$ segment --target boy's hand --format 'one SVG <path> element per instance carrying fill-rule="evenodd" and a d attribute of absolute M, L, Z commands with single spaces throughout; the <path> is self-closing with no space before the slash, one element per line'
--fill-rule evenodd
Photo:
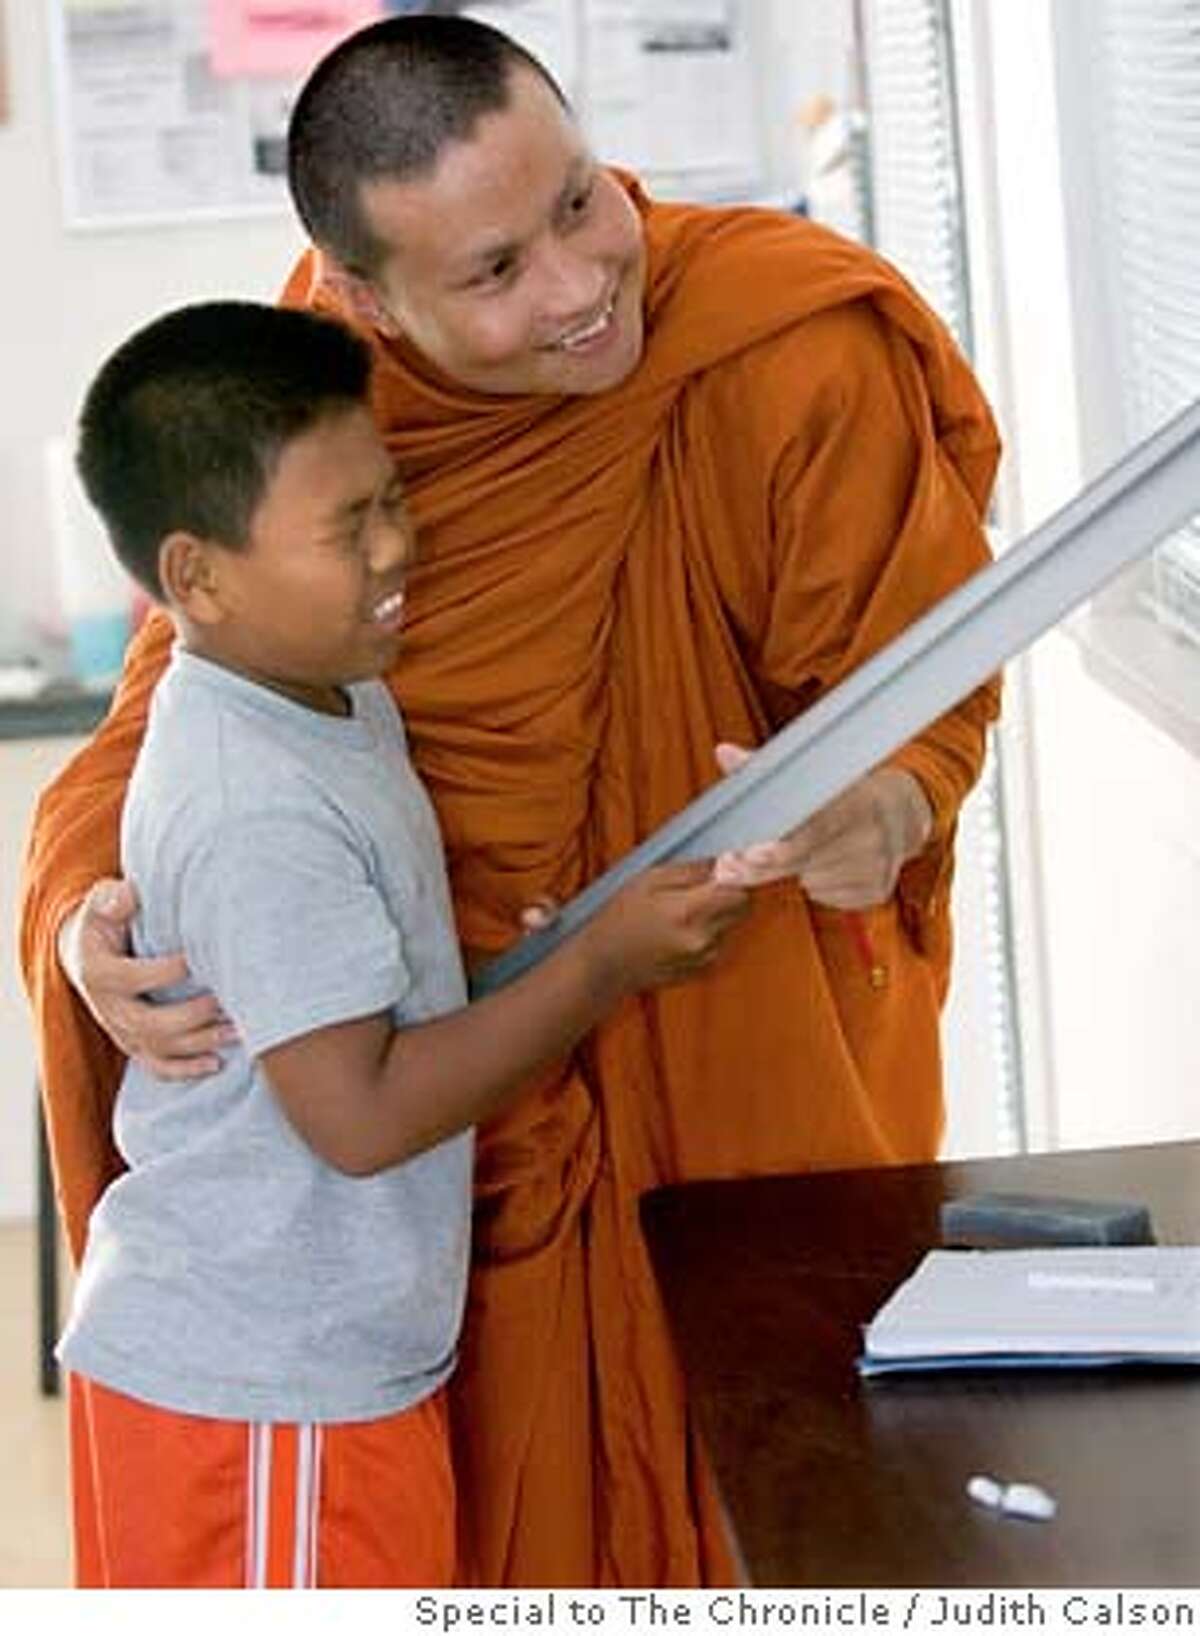
<path fill-rule="evenodd" d="M 749 911 L 750 893 L 745 887 L 722 884 L 713 879 L 712 862 L 703 860 L 649 868 L 621 889 L 580 935 L 590 939 L 589 953 L 595 960 L 602 980 L 628 992 L 674 983 L 713 964 L 726 933 Z"/>
<path fill-rule="evenodd" d="M 222 1063 L 216 1051 L 236 1037 L 214 997 L 207 994 L 172 1004 L 154 1004 L 144 996 L 185 979 L 188 967 L 182 954 L 153 959 L 132 958 L 129 953 L 129 927 L 137 910 L 137 894 L 131 882 L 106 878 L 94 884 L 77 909 L 61 924 L 58 941 L 59 962 L 96 1023 L 128 1059 L 135 1060 L 161 1080 L 192 1080 L 218 1071 Z"/>

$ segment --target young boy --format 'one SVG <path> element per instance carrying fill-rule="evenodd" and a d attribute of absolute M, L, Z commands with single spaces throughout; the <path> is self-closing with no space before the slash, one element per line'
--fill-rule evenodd
<path fill-rule="evenodd" d="M 123 811 L 122 867 L 139 888 L 138 954 L 185 952 L 190 978 L 161 997 L 214 992 L 238 1033 L 217 1075 L 184 1088 L 162 1083 L 131 1061 L 116 1105 L 115 1134 L 128 1168 L 97 1205 L 60 1357 L 69 1371 L 77 1582 L 87 1586 L 446 1585 L 452 1576 L 454 1499 L 442 1391 L 454 1363 L 468 1257 L 471 1126 L 498 1109 L 535 1067 L 562 1054 L 623 996 L 703 967 L 747 902 L 745 891 L 715 884 L 701 864 L 649 870 L 534 971 L 468 1009 L 434 814 L 407 758 L 401 721 L 380 676 L 396 658 L 413 537 L 399 481 L 367 411 L 368 352 L 346 329 L 317 317 L 243 302 L 186 307 L 147 326 L 113 354 L 90 389 L 82 415 L 78 467 L 126 568 L 173 612 L 179 634 Z"/>

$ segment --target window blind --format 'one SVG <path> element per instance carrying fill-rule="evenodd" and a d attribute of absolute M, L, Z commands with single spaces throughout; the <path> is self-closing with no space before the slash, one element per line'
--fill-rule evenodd
<path fill-rule="evenodd" d="M 1113 321 L 1120 362 L 1121 421 L 1127 443 L 1139 440 L 1200 395 L 1200 0 L 1099 0 L 1094 125 L 1105 185 L 1098 207 L 1104 211 L 1111 257 Z M 1155 550 L 1145 595 L 1162 621 L 1200 644 L 1200 517 Z"/>
<path fill-rule="evenodd" d="M 868 225 L 870 241 L 906 275 L 944 320 L 968 358 L 974 351 L 959 136 L 960 116 L 949 0 L 855 0 L 855 20 L 867 114 Z M 1003 743 L 995 735 L 973 803 L 974 819 L 963 831 L 974 836 L 983 886 L 991 1053 L 996 1073 L 995 1138 L 1000 1151 L 1023 1149 L 1027 1138 L 1018 999 L 1012 961 L 1014 940 L 1002 774 Z"/>
<path fill-rule="evenodd" d="M 862 0 L 862 18 L 866 63 L 873 242 L 906 274 L 947 323 L 966 352 L 971 350 L 970 308 L 962 208 L 952 44 L 948 0 Z"/>

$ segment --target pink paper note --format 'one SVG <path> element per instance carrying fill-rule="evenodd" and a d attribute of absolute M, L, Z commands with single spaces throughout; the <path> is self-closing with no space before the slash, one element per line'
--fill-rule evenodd
<path fill-rule="evenodd" d="M 208 0 L 211 69 L 222 77 L 299 77 L 307 74 L 317 61 L 346 35 L 384 15 L 382 0 Z"/>

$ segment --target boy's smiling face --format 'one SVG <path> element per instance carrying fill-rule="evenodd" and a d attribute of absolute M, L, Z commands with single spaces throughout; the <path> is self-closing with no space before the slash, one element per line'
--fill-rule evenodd
<path fill-rule="evenodd" d="M 405 574 L 416 546 L 398 475 L 365 406 L 338 406 L 284 446 L 251 519 L 248 540 L 243 551 L 177 534 L 164 541 L 162 567 L 190 649 L 321 711 L 344 714 L 343 684 L 380 675 L 395 658 L 400 639 Z"/>

